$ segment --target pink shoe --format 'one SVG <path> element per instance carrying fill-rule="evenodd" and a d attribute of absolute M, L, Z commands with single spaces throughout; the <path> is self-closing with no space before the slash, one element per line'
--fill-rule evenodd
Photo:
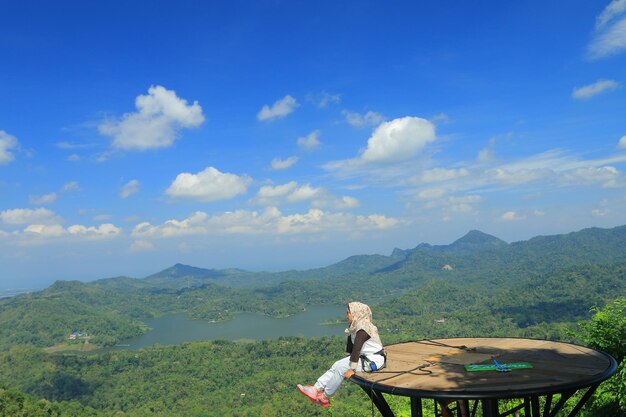
<path fill-rule="evenodd" d="M 329 401 L 322 392 L 318 392 L 316 388 L 312 386 L 304 386 L 298 383 L 297 387 L 298 391 L 304 395 L 312 402 L 327 408 L 331 405 Z"/>
<path fill-rule="evenodd" d="M 317 398 L 319 394 L 316 388 L 312 386 L 304 386 L 298 383 L 297 387 L 298 391 L 309 398 L 312 402 L 316 402 L 316 398 Z"/>
<path fill-rule="evenodd" d="M 321 405 L 321 406 L 326 408 L 330 407 L 330 403 L 328 398 L 325 396 L 323 392 L 321 393 L 319 393 L 316 399 L 315 403 Z"/>

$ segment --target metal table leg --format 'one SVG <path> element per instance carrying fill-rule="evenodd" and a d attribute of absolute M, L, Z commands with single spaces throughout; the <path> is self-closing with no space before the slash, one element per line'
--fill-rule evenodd
<path fill-rule="evenodd" d="M 383 417 L 395 417 L 392 411 L 387 402 L 384 398 L 382 393 L 371 388 L 361 386 L 363 390 L 367 393 L 373 403 L 379 411 Z"/>
<path fill-rule="evenodd" d="M 498 400 L 496 399 L 488 399 L 486 400 L 482 400 L 483 413 L 483 417 L 499 417 Z"/>
<path fill-rule="evenodd" d="M 423 417 L 422 404 L 421 398 L 413 397 L 411 397 L 411 416 L 414 417 Z"/>

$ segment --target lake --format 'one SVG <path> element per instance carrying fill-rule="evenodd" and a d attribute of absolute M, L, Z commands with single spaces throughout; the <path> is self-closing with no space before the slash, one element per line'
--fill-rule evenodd
<path fill-rule="evenodd" d="M 138 349 L 157 344 L 164 345 L 174 345 L 187 342 L 222 339 L 229 340 L 255 340 L 276 339 L 282 336 L 294 336 L 313 337 L 342 335 L 348 323 L 334 324 L 322 324 L 332 320 L 345 318 L 345 306 L 326 305 L 308 307 L 306 311 L 287 318 L 274 318 L 252 314 L 238 314 L 231 321 L 215 323 L 201 320 L 193 320 L 182 314 L 172 315 L 146 320 L 146 324 L 153 329 L 143 335 L 121 342 L 115 349 Z"/>

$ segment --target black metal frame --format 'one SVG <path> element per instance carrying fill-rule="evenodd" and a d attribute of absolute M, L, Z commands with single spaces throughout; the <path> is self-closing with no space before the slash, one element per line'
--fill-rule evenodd
<path fill-rule="evenodd" d="M 524 417 L 555 417 L 565 404 L 577 391 L 569 391 L 562 394 L 559 402 L 552 407 L 552 400 L 553 394 L 546 394 L 543 409 L 540 405 L 540 399 L 543 395 L 536 395 L 523 398 L 523 403 L 501 412 L 499 404 L 500 400 L 508 400 L 516 398 L 468 399 L 461 400 L 467 402 L 470 417 L 476 417 L 479 410 L 477 406 L 481 403 L 482 417 L 505 417 L 511 415 L 517 411 L 523 410 Z M 380 413 L 384 417 L 396 417 L 384 397 L 383 392 L 373 389 L 369 389 L 361 384 L 362 388 L 367 394 Z M 411 396 L 411 417 L 423 417 L 423 401 L 428 399 L 434 401 L 436 410 L 441 400 L 431 398 Z M 569 414 L 568 417 L 575 417 L 585 404 L 591 397 L 597 388 L 599 384 L 587 388 L 587 390 Z M 470 406 L 473 400 L 473 407 Z M 457 412 L 457 416 L 462 415 Z"/>
<path fill-rule="evenodd" d="M 383 417 L 395 417 L 382 393 L 411 397 L 411 417 L 423 417 L 423 400 L 432 400 L 435 404 L 435 409 L 442 400 L 466 400 L 469 408 L 470 401 L 474 401 L 470 417 L 476 417 L 478 410 L 478 404 L 481 403 L 482 417 L 504 417 L 512 414 L 516 411 L 523 410 L 524 417 L 555 417 L 570 398 L 580 390 L 587 389 L 567 417 L 575 417 L 598 387 L 600 383 L 612 376 L 617 371 L 617 362 L 613 357 L 601 351 L 596 351 L 605 356 L 609 363 L 608 368 L 602 372 L 582 381 L 558 386 L 548 387 L 542 390 L 530 389 L 470 392 L 466 390 L 462 392 L 448 391 L 432 391 L 393 387 L 380 383 L 372 382 L 355 375 L 350 379 L 364 390 Z M 499 412 L 499 400 L 523 399 L 523 403 L 503 412 Z M 560 396 L 559 401 L 553 406 L 553 398 L 555 394 Z M 542 410 L 540 403 L 541 397 L 545 397 Z"/>

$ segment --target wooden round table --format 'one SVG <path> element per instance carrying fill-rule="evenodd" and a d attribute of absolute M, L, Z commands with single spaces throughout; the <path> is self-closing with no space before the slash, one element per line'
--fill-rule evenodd
<path fill-rule="evenodd" d="M 362 387 L 384 417 L 394 417 L 382 393 L 411 397 L 411 416 L 422 417 L 422 399 L 434 400 L 436 409 L 443 403 L 456 403 L 458 416 L 464 407 L 464 414 L 474 416 L 481 412 L 483 417 L 497 417 L 522 413 L 526 417 L 555 416 L 577 391 L 586 390 L 570 413 L 570 417 L 575 416 L 595 391 L 599 384 L 615 373 L 617 366 L 615 359 L 603 352 L 572 344 L 543 340 L 512 338 L 450 338 L 408 342 L 387 346 L 387 367 L 374 373 L 359 372 L 350 379 Z M 508 410 L 502 410 L 505 405 L 499 402 L 504 399 L 520 399 L 519 403 Z M 465 365 L 487 365 L 479 367 Z"/>

